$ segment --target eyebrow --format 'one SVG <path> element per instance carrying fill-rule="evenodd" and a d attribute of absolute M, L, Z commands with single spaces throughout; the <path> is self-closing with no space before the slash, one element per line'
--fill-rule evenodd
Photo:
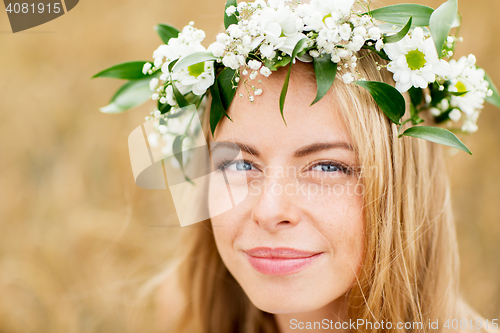
<path fill-rule="evenodd" d="M 294 153 L 294 157 L 297 158 L 301 157 L 317 152 L 324 150 L 333 149 L 343 149 L 347 150 L 354 151 L 353 147 L 345 141 L 334 141 L 330 142 L 318 142 L 307 145 L 298 149 Z M 249 154 L 254 156 L 259 157 L 260 154 L 256 148 L 250 145 L 235 141 L 236 142 L 217 141 L 215 147 L 211 150 L 213 151 L 218 148 L 224 148 L 222 147 L 233 148 L 235 144 L 243 151 Z"/>

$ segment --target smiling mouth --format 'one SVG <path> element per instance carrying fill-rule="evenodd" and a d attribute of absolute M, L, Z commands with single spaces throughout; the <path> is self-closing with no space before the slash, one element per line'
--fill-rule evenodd
<path fill-rule="evenodd" d="M 274 276 L 280 276 L 289 275 L 300 272 L 310 266 L 323 252 L 318 252 L 304 251 L 291 248 L 271 248 L 261 247 L 244 251 L 249 262 L 253 268 L 262 274 Z"/>

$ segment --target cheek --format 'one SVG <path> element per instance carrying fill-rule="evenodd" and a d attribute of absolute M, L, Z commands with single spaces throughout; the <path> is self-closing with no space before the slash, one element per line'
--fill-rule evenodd
<path fill-rule="evenodd" d="M 234 259 L 234 248 L 233 244 L 238 236 L 238 231 L 240 230 L 238 221 L 234 213 L 234 209 L 226 212 L 217 216 L 211 218 L 212 229 L 216 245 L 220 255 L 224 263 L 229 267 Z"/>
<path fill-rule="evenodd" d="M 309 210 L 315 214 L 311 219 L 320 233 L 324 236 L 330 245 L 333 252 L 333 258 L 332 265 L 334 271 L 339 272 L 346 276 L 350 276 L 354 281 L 360 270 L 364 256 L 365 246 L 365 228 L 363 208 L 363 197 L 362 193 L 355 194 L 354 186 L 344 190 L 349 190 L 351 194 L 338 194 L 319 196 L 309 201 L 309 206 L 315 209 Z"/>

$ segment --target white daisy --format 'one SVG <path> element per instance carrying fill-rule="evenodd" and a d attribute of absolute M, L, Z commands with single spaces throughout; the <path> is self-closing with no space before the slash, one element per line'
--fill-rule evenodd
<path fill-rule="evenodd" d="M 392 61 L 388 65 L 387 69 L 394 74 L 394 79 L 396 82 L 396 87 L 401 93 L 405 92 L 412 87 L 421 88 L 426 88 L 428 84 L 436 80 L 436 75 L 446 77 L 450 71 L 449 64 L 445 61 L 439 59 L 436 50 L 432 37 L 426 37 L 421 27 L 417 27 L 411 34 L 406 36 L 399 42 L 385 45 L 384 50 Z"/>
<path fill-rule="evenodd" d="M 484 101 L 487 95 L 489 84 L 484 78 L 485 74 L 484 70 L 475 67 L 475 59 L 473 56 L 466 57 L 464 56 L 457 61 L 455 60 L 450 60 L 450 83 L 448 90 L 451 92 L 465 93 L 464 95 L 451 97 L 451 106 L 459 109 L 470 117 L 475 111 L 483 108 Z"/>

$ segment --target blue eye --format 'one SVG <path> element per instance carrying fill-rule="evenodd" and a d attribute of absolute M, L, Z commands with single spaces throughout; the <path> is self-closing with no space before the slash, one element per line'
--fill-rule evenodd
<path fill-rule="evenodd" d="M 238 162 L 233 163 L 227 166 L 230 167 L 231 167 L 231 171 L 234 165 L 235 171 L 247 171 L 251 170 L 252 167 L 251 164 L 248 163 L 243 161 L 240 161 Z"/>
<path fill-rule="evenodd" d="M 335 162 L 325 161 L 316 164 L 309 170 L 315 171 L 319 171 L 329 173 L 341 172 L 346 174 L 350 174 L 350 168 L 341 163 Z"/>
<path fill-rule="evenodd" d="M 340 169 L 337 165 L 329 164 L 321 164 L 314 166 L 312 169 L 317 171 L 330 172 L 340 171 Z M 319 166 L 319 171 L 318 169 Z"/>
<path fill-rule="evenodd" d="M 238 161 L 226 162 L 228 161 L 220 163 L 217 169 L 221 170 L 240 171 L 248 171 L 252 170 L 253 165 L 245 161 Z"/>

